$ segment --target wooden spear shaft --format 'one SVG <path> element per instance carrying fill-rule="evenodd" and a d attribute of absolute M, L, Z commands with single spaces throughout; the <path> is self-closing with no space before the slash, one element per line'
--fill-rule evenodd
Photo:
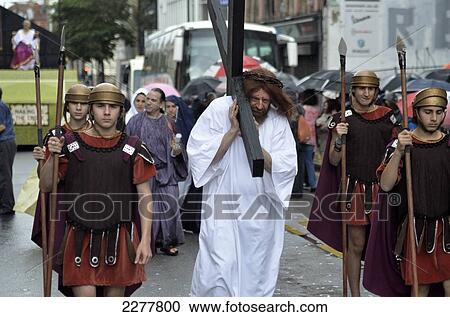
<path fill-rule="evenodd" d="M 341 190 L 340 205 L 342 225 L 342 266 L 343 264 L 342 272 L 343 294 L 344 298 L 348 296 L 348 284 L 347 247 L 348 243 L 346 219 L 346 200 L 345 198 L 347 194 L 346 190 L 347 188 L 346 156 L 346 135 L 342 135 L 342 146 L 341 151 L 342 155 L 341 162 Z M 340 123 L 346 123 L 345 114 L 345 71 L 346 53 L 347 49 L 345 41 L 341 38 L 339 45 L 340 62 L 341 98 L 341 114 Z"/>
<path fill-rule="evenodd" d="M 41 225 L 42 256 L 43 284 L 43 288 L 44 296 L 46 297 L 50 296 L 49 290 L 46 283 L 47 279 L 48 272 L 47 267 L 48 256 L 47 239 L 47 230 L 46 207 L 46 197 L 45 193 L 41 191 L 40 194 L 40 209 L 41 213 L 40 217 Z M 37 134 L 38 142 L 38 146 L 42 148 L 43 146 L 42 118 L 41 103 L 40 75 L 40 68 L 39 51 L 40 50 L 36 49 L 35 54 L 35 65 L 34 69 L 35 77 L 35 86 L 36 106 Z M 39 160 L 38 171 L 38 175 L 44 163 L 44 160 Z"/>
<path fill-rule="evenodd" d="M 54 250 L 55 234 L 55 227 L 57 203 L 58 174 L 59 166 L 59 155 L 53 154 L 53 168 L 52 183 L 51 206 L 49 237 L 48 263 L 47 286 L 49 289 L 49 297 L 51 294 L 52 274 Z M 56 136 L 60 137 L 61 135 L 62 100 L 63 94 L 64 72 L 65 61 L 64 32 L 64 25 L 61 34 L 61 47 L 59 56 L 57 97 L 56 106 L 56 115 L 55 126 Z"/>
<path fill-rule="evenodd" d="M 408 216 L 408 237 L 410 249 L 413 280 L 412 295 L 416 297 L 418 296 L 418 283 L 416 259 L 417 256 L 416 251 L 416 247 L 414 234 L 414 230 L 413 197 L 412 178 L 410 146 L 405 146 L 405 162 L 406 176 L 407 194 Z M 408 129 L 407 95 L 406 80 L 406 48 L 400 37 L 397 37 L 397 50 L 400 69 L 401 80 L 402 96 L 403 122 L 403 128 Z"/>

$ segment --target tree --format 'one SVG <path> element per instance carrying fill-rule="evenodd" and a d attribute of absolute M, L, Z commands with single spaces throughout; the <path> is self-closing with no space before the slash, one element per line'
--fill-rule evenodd
<path fill-rule="evenodd" d="M 132 44 L 134 40 L 134 33 L 129 23 L 131 14 L 131 11 L 127 1 L 119 0 L 60 0 L 54 6 L 55 11 L 53 15 L 53 20 L 57 22 L 59 31 L 64 23 L 66 27 L 66 41 L 67 55 L 70 59 L 97 60 L 100 66 L 100 81 L 104 82 L 104 61 L 113 57 L 118 38 L 122 39 L 128 44 Z"/>
<path fill-rule="evenodd" d="M 137 54 L 140 55 L 144 55 L 144 35 L 145 31 L 152 31 L 157 29 L 157 0 L 132 0 L 133 14 L 132 24 L 134 29 L 135 29 Z"/>

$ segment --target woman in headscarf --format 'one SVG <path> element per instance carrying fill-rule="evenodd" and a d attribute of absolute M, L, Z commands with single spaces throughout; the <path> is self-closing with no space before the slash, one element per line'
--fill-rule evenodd
<path fill-rule="evenodd" d="M 166 114 L 174 120 L 176 124 L 176 131 L 182 135 L 182 141 L 185 147 L 190 134 L 190 132 L 194 125 L 194 118 L 193 114 L 192 109 L 190 109 L 182 98 L 172 95 L 171 95 L 166 98 L 166 102 L 165 107 Z"/>
<path fill-rule="evenodd" d="M 175 123 L 177 133 L 182 135 L 181 141 L 185 149 L 186 148 L 188 139 L 195 122 L 192 110 L 182 98 L 172 95 L 166 97 L 165 108 L 166 117 L 167 116 L 172 119 Z M 201 198 L 201 192 L 192 185 L 192 180 L 190 172 L 185 180 L 178 182 L 179 194 L 180 197 L 184 197 L 180 211 L 182 213 L 181 217 L 182 221 L 183 229 L 198 232 L 200 219 L 199 215 L 200 211 L 200 207 L 191 205 L 186 206 L 186 203 L 189 203 L 190 199 L 195 200 L 199 197 Z M 183 211 L 189 206 L 189 214 Z"/>
<path fill-rule="evenodd" d="M 143 111 L 144 111 L 146 100 L 146 95 L 148 94 L 148 90 L 144 88 L 138 88 L 140 89 L 136 90 L 132 97 L 131 102 L 131 107 L 127 113 L 126 112 L 125 120 L 125 124 L 128 124 L 129 120 L 135 115 Z"/>

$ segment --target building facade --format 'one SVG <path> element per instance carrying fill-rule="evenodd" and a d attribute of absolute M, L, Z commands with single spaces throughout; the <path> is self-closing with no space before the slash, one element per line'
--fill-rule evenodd
<path fill-rule="evenodd" d="M 30 1 L 25 3 L 15 3 L 11 6 L 8 9 L 24 18 L 29 20 L 43 28 L 49 29 L 50 24 L 49 22 L 48 5 L 41 5 L 34 2 Z"/>
<path fill-rule="evenodd" d="M 186 22 L 191 22 L 205 20 L 209 20 L 207 5 L 207 0 L 158 0 L 158 6 L 157 4 L 158 12 L 158 30 L 162 30 L 168 27 Z"/>
<path fill-rule="evenodd" d="M 400 0 L 396 1 L 382 0 L 328 0 L 323 16 L 324 51 L 323 65 L 325 69 L 339 69 L 338 43 L 342 36 L 347 43 L 347 70 L 352 71 L 363 69 L 375 70 L 380 77 L 386 77 L 398 71 L 397 53 L 395 47 L 397 34 L 401 36 L 405 42 L 407 54 L 407 72 L 419 74 L 427 69 L 440 68 L 449 61 L 450 51 L 450 0 Z"/>
<path fill-rule="evenodd" d="M 246 0 L 246 21 L 256 23 L 265 24 L 275 27 L 279 33 L 285 34 L 294 37 L 298 44 L 298 65 L 294 71 L 294 75 L 300 78 L 321 69 L 322 67 L 322 42 L 323 38 L 322 31 L 322 20 L 323 0 Z"/>

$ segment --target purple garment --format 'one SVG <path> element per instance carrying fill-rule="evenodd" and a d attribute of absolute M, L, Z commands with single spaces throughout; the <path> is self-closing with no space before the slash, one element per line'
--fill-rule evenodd
<path fill-rule="evenodd" d="M 28 63 L 32 58 L 33 54 L 32 48 L 21 41 L 16 47 L 13 57 L 11 61 L 11 68 L 16 69 L 23 65 Z"/>
<path fill-rule="evenodd" d="M 152 238 L 152 251 L 156 250 L 155 244 L 157 240 L 162 241 L 162 247 L 166 248 L 184 243 L 185 240 L 181 222 L 178 200 L 179 193 L 178 188 L 178 182 L 186 179 L 188 173 L 187 168 L 187 156 L 185 150 L 175 158 L 171 156 L 171 143 L 175 132 L 175 124 L 165 116 L 155 119 L 149 118 L 145 111 L 132 117 L 128 123 L 125 131 L 130 135 L 136 135 L 146 144 L 155 161 L 155 165 L 157 169 L 157 175 L 150 180 L 150 183 L 154 202 L 153 207 Z"/>
<path fill-rule="evenodd" d="M 338 198 L 340 179 L 340 168 L 333 166 L 330 164 L 328 155 L 330 146 L 331 132 L 329 131 L 326 147 L 324 152 L 323 159 L 318 182 L 308 224 L 308 230 L 328 245 L 337 250 L 342 252 L 342 236 L 341 215 L 338 209 L 338 205 L 334 203 Z"/>
<path fill-rule="evenodd" d="M 373 219 L 378 221 L 372 221 L 370 228 L 370 234 L 366 244 L 366 249 L 363 280 L 363 286 L 371 292 L 380 296 L 410 296 L 410 287 L 405 285 L 400 272 L 400 267 L 395 257 L 394 251 L 397 237 L 397 228 L 400 223 L 392 209 L 387 207 L 387 195 L 379 195 L 379 205 L 373 212 Z M 389 221 L 380 221 L 380 219 L 389 219 Z"/>
<path fill-rule="evenodd" d="M 380 214 L 376 219 L 381 219 L 389 217 L 390 221 L 372 223 L 370 233 L 371 237 L 368 242 L 365 265 L 365 270 L 371 274 L 364 273 L 363 286 L 375 294 L 387 296 L 409 296 L 410 292 L 410 287 L 404 285 L 399 270 L 399 265 L 394 254 L 395 245 L 397 238 L 397 228 L 401 225 L 400 213 L 398 208 L 390 206 L 387 202 L 388 197 L 385 195 L 380 195 L 379 201 L 380 205 L 378 209 Z M 441 283 L 431 284 L 429 296 L 444 296 L 444 291 Z M 448 144 L 450 148 L 450 139 Z"/>
<path fill-rule="evenodd" d="M 40 190 L 36 206 L 32 232 L 31 239 L 35 244 L 42 248 L 42 232 L 41 215 L 42 211 L 41 206 L 41 192 Z M 57 255 L 62 251 L 60 250 L 65 231 L 66 212 L 60 212 L 58 207 L 57 215 L 57 219 L 55 223 L 55 235 L 54 254 Z M 49 229 L 49 222 L 48 222 L 50 211 L 50 193 L 45 193 L 45 204 L 47 224 L 47 233 Z M 62 263 L 60 263 L 56 260 L 54 264 L 54 270 L 58 273 L 62 273 Z M 59 193 L 63 191 L 63 187 L 60 183 L 58 186 L 58 191 Z"/>
<path fill-rule="evenodd" d="M 390 221 L 379 221 L 380 218 L 373 215 L 369 233 L 366 241 L 365 252 L 363 257 L 365 262 L 363 278 L 363 285 L 369 291 L 380 296 L 409 296 L 410 292 L 408 287 L 405 286 L 400 274 L 394 254 L 397 224 L 390 218 L 385 217 L 390 214 L 383 203 L 386 197 L 380 197 L 380 207 L 373 210 L 379 210 L 380 216 L 383 216 Z M 315 197 L 310 215 L 308 226 L 308 230 L 317 237 L 331 247 L 342 252 L 342 227 L 341 216 L 339 210 L 339 204 L 334 203 L 338 197 L 340 178 L 340 165 L 336 167 L 330 164 L 328 155 L 330 146 L 331 135 L 331 131 L 329 131 L 326 147 L 323 157 L 323 161 Z M 378 211 L 372 211 L 374 214 Z"/>

